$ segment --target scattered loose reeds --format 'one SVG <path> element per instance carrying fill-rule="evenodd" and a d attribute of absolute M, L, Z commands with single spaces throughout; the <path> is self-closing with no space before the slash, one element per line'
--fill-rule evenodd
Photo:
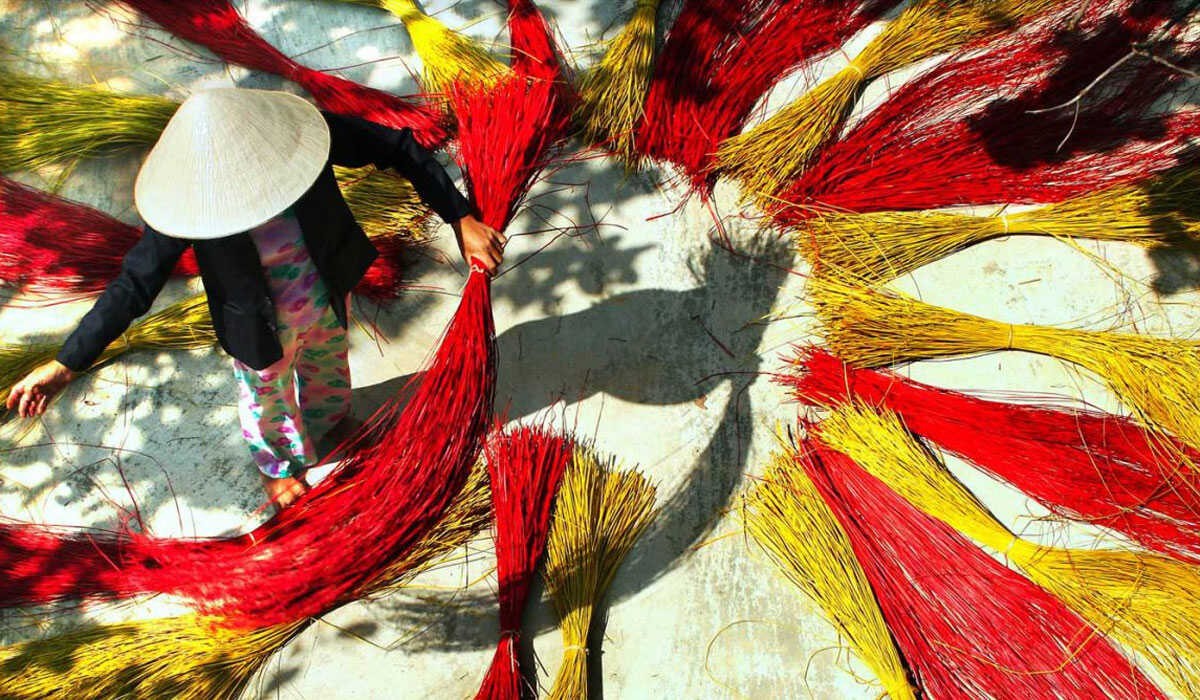
<path fill-rule="evenodd" d="M 655 488 L 642 474 L 633 470 L 619 470 L 612 458 L 602 458 L 591 448 L 578 444 L 562 478 L 549 535 L 543 576 L 558 615 L 563 641 L 563 658 L 547 697 L 557 700 L 586 700 L 590 697 L 588 689 L 588 659 L 598 654 L 600 649 L 590 647 L 593 619 L 622 562 L 654 517 Z"/>

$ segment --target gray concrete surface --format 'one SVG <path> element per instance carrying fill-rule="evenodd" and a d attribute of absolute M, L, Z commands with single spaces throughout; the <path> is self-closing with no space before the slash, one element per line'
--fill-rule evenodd
<path fill-rule="evenodd" d="M 510 264 L 548 246 L 494 283 L 501 359 L 498 402 L 514 418 L 552 413 L 658 482 L 662 515 L 639 544 L 614 584 L 602 660 L 603 693 L 610 698 L 874 698 L 879 690 L 856 680 L 870 674 L 839 648 L 835 631 L 741 534 L 734 510 L 739 490 L 762 470 L 777 425 L 795 420 L 797 410 L 766 377 L 791 344 L 815 337 L 802 296 L 802 278 L 713 246 L 714 214 L 673 187 L 669 171 L 626 177 L 619 166 L 597 159 L 564 167 L 539 185 L 511 232 L 569 224 L 596 225 L 576 237 L 520 236 L 509 247 Z M 220 534 L 253 526 L 262 492 L 238 433 L 229 359 L 214 351 L 130 356 L 78 382 L 35 424 L 6 423 L 1 429 L 0 514 L 43 522 L 110 525 L 135 501 L 157 534 Z M 344 607 L 311 628 L 268 666 L 247 697 L 308 698 L 459 698 L 473 696 L 497 641 L 494 579 L 485 542 L 401 593 Z M 1152 256 L 1133 246 L 1083 244 L 1080 251 L 1051 240 L 1015 238 L 985 244 L 927 268 L 897 284 L 934 302 L 1013 321 L 1107 328 L 1117 325 L 1189 338 L 1198 330 L 1193 260 Z M 201 85 L 281 86 L 279 81 L 186 54 L 184 45 L 154 30 L 134 32 L 78 1 L 0 0 L 0 35 L 24 68 L 79 81 L 103 80 L 115 89 L 181 96 Z M 419 63 L 401 26 L 380 11 L 316 0 L 238 2 L 269 42 L 319 68 L 347 67 L 342 75 L 389 91 L 412 92 Z M 377 316 L 382 345 L 356 330 L 351 353 L 358 414 L 364 414 L 421 365 L 454 308 L 464 266 L 429 262 L 420 266 L 417 289 Z M 912 375 L 950 387 L 1050 392 L 1120 410 L 1097 380 L 1048 358 L 1008 353 L 915 366 Z M 61 191 L 132 221 L 131 186 L 139 159 L 126 156 L 83 163 Z M 1007 522 L 1037 537 L 1092 543 L 1105 534 L 1041 519 L 1046 513 L 1013 491 L 957 464 L 955 468 Z M 613 33 L 628 2 L 544 0 L 579 64 L 593 60 L 595 38 Z M 0 641 L 14 641 L 93 619 L 118 619 L 170 610 L 171 603 L 159 600 L 131 606 L 91 606 L 48 616 L 32 610 L 0 615 Z M 26 309 L 5 298 L 0 301 L 0 338 L 7 342 L 66 332 L 87 304 Z M 793 265 L 786 246 L 759 232 L 732 192 L 722 186 L 715 205 L 737 248 L 764 261 Z M 503 47 L 501 8 L 490 0 L 429 0 L 428 11 L 479 39 Z M 537 601 L 526 618 L 541 680 L 553 677 L 562 647 L 550 607 Z M 806 79 L 799 75 L 770 96 L 768 110 L 793 98 Z M 871 109 L 896 79 L 872 87 L 859 110 Z M 434 248 L 453 260 L 453 238 L 442 229 Z M 166 303 L 197 287 L 173 282 L 160 301 Z M 23 174 L 22 179 L 46 186 L 55 173 Z M 808 76 L 833 69 L 846 58 L 835 56 Z M 1174 293 L 1159 297 L 1149 291 L 1155 280 Z M 851 54 L 877 29 L 873 27 L 847 47 Z"/>

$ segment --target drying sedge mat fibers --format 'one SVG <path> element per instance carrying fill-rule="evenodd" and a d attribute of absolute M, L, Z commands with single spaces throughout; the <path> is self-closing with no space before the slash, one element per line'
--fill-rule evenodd
<path fill-rule="evenodd" d="M 563 658 L 547 697 L 553 700 L 581 700 L 589 697 L 588 660 L 599 655 L 599 647 L 590 645 L 593 618 L 624 559 L 653 519 L 656 490 L 646 478 L 636 470 L 618 470 L 613 459 L 600 457 L 592 448 L 577 445 L 562 477 L 549 534 L 543 578 L 558 615 L 563 641 Z"/>
<path fill-rule="evenodd" d="M 1200 123 L 1200 111 L 1189 106 L 1163 115 L 1155 106 L 1181 88 L 1182 74 L 1145 58 L 1124 62 L 1119 69 L 1105 72 L 1137 43 L 1166 22 L 1166 13 L 1145 15 L 1130 9 L 1132 0 L 1091 4 L 1073 32 L 1063 35 L 1062 25 L 1078 15 L 1069 4 L 983 43 L 967 47 L 893 93 L 839 140 L 828 144 L 780 194 L 746 189 L 749 195 L 773 198 L 762 204 L 780 225 L 795 225 L 822 211 L 864 212 L 939 208 L 970 204 L 1049 204 L 1115 185 L 1137 181 L 1196 157 L 1189 144 Z M 1098 82 L 1076 109 L 1057 108 Z"/>
<path fill-rule="evenodd" d="M 515 700 L 533 695 L 530 688 L 523 691 L 517 653 L 522 617 L 538 563 L 545 551 L 552 508 L 562 475 L 570 460 L 574 445 L 570 440 L 540 427 L 520 426 L 489 440 L 486 451 L 495 520 L 495 538 L 500 616 L 500 638 L 495 655 L 476 696 L 477 700 Z"/>
<path fill-rule="evenodd" d="M 973 39 L 1007 30 L 1039 12 L 1064 3 L 1048 0 L 917 0 L 901 13 L 844 68 L 761 124 L 740 135 L 734 136 L 720 145 L 718 170 L 742 182 L 746 193 L 765 198 L 777 195 L 784 186 L 798 175 L 815 152 L 836 133 L 867 84 L 888 73 L 959 46 Z"/>
<path fill-rule="evenodd" d="M 57 565 L 56 538 L 48 540 L 44 530 L 30 526 L 7 529 L 0 543 L 0 570 L 21 572 L 24 584 L 11 575 L 4 577 L 5 606 L 87 595 L 118 597 L 151 592 L 172 593 L 185 599 L 199 611 L 220 619 L 225 626 L 249 629 L 287 623 L 318 614 L 355 597 L 388 563 L 406 556 L 439 521 L 465 483 L 490 420 L 494 377 L 494 335 L 490 305 L 490 283 L 484 272 L 470 274 L 460 305 L 427 369 L 412 386 L 411 399 L 401 407 L 400 396 L 385 404 L 339 452 L 347 455 L 337 469 L 294 504 L 263 525 L 242 536 L 217 539 L 165 539 L 146 534 L 93 533 L 83 541 L 113 555 L 109 566 L 93 578 L 60 580 L 42 576 Z M 30 552 L 41 552 L 40 560 L 29 559 Z"/>
<path fill-rule="evenodd" d="M 1086 550 L 1039 546 L 1013 535 L 924 448 L 908 435 L 894 415 L 881 415 L 869 409 L 846 408 L 836 412 L 819 426 L 821 441 L 847 456 L 918 509 L 997 552 L 1003 553 L 1033 581 L 1093 624 L 1097 630 L 1155 666 L 1185 697 L 1195 697 L 1200 690 L 1200 628 L 1194 623 L 1200 613 L 1200 576 L 1195 567 L 1151 553 L 1122 550 Z M 1137 693 L 1098 694 L 1099 697 L 1138 697 Z"/>
<path fill-rule="evenodd" d="M 688 0 L 668 34 L 647 94 L 643 119 L 638 126 L 635 142 L 641 156 L 670 162 L 680 167 L 695 190 L 708 195 L 715 180 L 712 170 L 718 145 L 741 130 L 760 98 L 797 66 L 826 55 L 875 18 L 891 1 L 877 0 L 862 3 L 848 0 L 755 0 L 738 3 Z"/>
<path fill-rule="evenodd" d="M 834 353 L 856 366 L 875 367 L 917 360 L 1005 350 L 1021 350 L 1066 360 L 1097 374 L 1117 397 L 1145 423 L 1164 429 L 1191 447 L 1200 449 L 1200 410 L 1195 401 L 1193 388 L 1200 383 L 1200 343 L 1111 332 L 1066 329 L 1022 324 L 1008 324 L 936 306 L 891 291 L 866 289 L 827 279 L 813 279 L 810 284 L 810 297 L 821 321 L 826 342 Z"/>
<path fill-rule="evenodd" d="M 313 618 L 251 630 L 224 629 L 221 619 L 190 615 L 90 627 L 47 638 L 0 648 L 0 687 L 4 697 L 25 700 L 69 697 L 84 700 L 107 700 L 114 697 L 171 697 L 204 700 L 239 698 L 254 676 L 276 652 L 313 622 Z M 490 504 L 486 468 L 479 462 L 465 486 L 441 520 L 403 557 L 387 564 L 361 594 L 367 597 L 407 585 L 418 573 L 425 571 L 476 536 L 490 522 Z M 75 576 L 87 575 L 80 564 L 88 561 L 94 569 L 112 565 L 95 547 L 75 552 L 70 560 Z M 74 538 L 63 537 L 62 546 L 84 542 L 86 535 L 76 532 Z"/>
<path fill-rule="evenodd" d="M 179 301 L 137 321 L 104 351 L 94 365 L 101 365 L 130 351 L 184 350 L 210 347 L 217 342 L 208 309 L 207 297 L 202 294 Z M 40 342 L 36 343 L 0 344 L 0 406 L 5 403 L 14 384 L 24 378 L 29 372 L 56 357 L 61 347 L 61 343 Z"/>
<path fill-rule="evenodd" d="M 798 400 L 834 407 L 851 403 L 870 406 L 896 414 L 909 430 L 1019 489 L 1059 516 L 1115 530 L 1148 549 L 1194 564 L 1200 564 L 1200 474 L 1181 465 L 1176 455 L 1185 453 L 1194 464 L 1200 456 L 1178 444 L 1163 446 L 1164 436 L 1148 431 L 1126 418 L 1083 409 L 1066 410 L 1027 403 L 991 401 L 914 382 L 895 374 L 854 368 L 818 348 L 802 348 L 780 381 L 791 388 Z"/>
<path fill-rule="evenodd" d="M 565 110 L 575 102 L 576 96 L 568 84 L 570 78 L 563 60 L 563 54 L 557 44 L 552 28 L 541 11 L 532 0 L 503 0 L 508 9 L 507 24 L 511 49 L 511 69 L 518 74 L 537 81 L 547 81 L 555 84 L 558 90 L 558 108 Z"/>
<path fill-rule="evenodd" d="M 821 461 L 821 454 L 809 447 L 790 453 L 776 452 L 769 459 L 770 466 L 757 484 L 747 492 L 742 514 L 746 529 L 784 575 L 806 595 L 819 605 L 842 637 L 875 675 L 887 696 L 896 700 L 915 700 L 917 693 L 910 683 L 906 667 L 847 534 L 806 473 L 819 467 L 805 463 Z"/>
<path fill-rule="evenodd" d="M 143 234 L 141 228 L 119 220 L 102 211 L 43 192 L 0 176 L 0 285 L 19 286 L 24 294 L 43 295 L 52 303 L 97 294 L 118 275 L 125 255 Z M 359 169 L 334 168 L 346 202 L 380 254 L 353 291 L 381 304 L 396 299 L 405 287 L 407 271 L 417 249 L 427 241 L 432 213 L 419 199 L 409 182 L 397 174 L 368 167 Z M 174 275 L 191 276 L 198 274 L 195 257 L 189 248 L 174 270 Z M 20 297 L 12 302 L 19 305 L 38 303 L 36 298 Z"/>
<path fill-rule="evenodd" d="M 994 216 L 977 216 L 940 212 L 824 213 L 805 222 L 793 233 L 797 248 L 819 274 L 839 274 L 869 285 L 884 283 L 978 243 L 1010 235 L 1037 235 L 1127 242 L 1153 248 L 1200 238 L 1200 218 L 1193 205 L 1200 196 L 1200 170 L 1192 165 L 1137 184 L 1120 185 L 1033 210 Z"/>
<path fill-rule="evenodd" d="M 342 0 L 351 3 L 382 8 L 401 19 L 422 62 L 422 81 L 425 88 L 432 92 L 444 92 L 453 83 L 459 81 L 477 81 L 487 84 L 507 71 L 507 67 L 474 40 L 449 28 L 444 24 L 423 12 L 414 0 Z"/>
<path fill-rule="evenodd" d="M 943 522 L 921 511 L 855 463 L 869 448 L 872 460 L 886 463 L 893 458 L 888 441 L 873 442 L 848 457 L 829 448 L 843 443 L 826 441 L 826 425 L 816 427 L 821 439 L 812 441 L 823 459 L 805 462 L 808 473 L 845 530 L 915 681 L 929 697 L 967 697 L 1162 698 L 1166 697 L 1103 634 L 1052 594 L 999 562 Z M 849 409 L 836 412 L 829 420 L 839 420 Z"/>
<path fill-rule="evenodd" d="M 637 161 L 634 140 L 634 130 L 642 116 L 654 62 L 656 23 L 659 0 L 636 0 L 632 14 L 621 32 L 609 42 L 601 60 L 587 71 L 580 81 L 578 108 L 576 118 L 586 142 L 599 145 L 629 165 Z"/>
<path fill-rule="evenodd" d="M 189 0 L 185 3 L 166 0 L 120 0 L 124 4 L 141 13 L 180 38 L 204 46 L 228 62 L 279 75 L 302 86 L 322 108 L 337 113 L 354 115 L 394 128 L 410 127 L 416 139 L 426 147 L 435 148 L 445 141 L 448 136 L 437 110 L 424 103 L 403 98 L 300 65 L 277 50 L 256 33 L 228 0 Z"/>

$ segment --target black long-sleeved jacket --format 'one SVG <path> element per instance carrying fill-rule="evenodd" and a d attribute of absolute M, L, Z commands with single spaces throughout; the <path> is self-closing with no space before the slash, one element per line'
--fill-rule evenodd
<path fill-rule="evenodd" d="M 62 347 L 56 359 L 76 372 L 87 369 L 111 342 L 120 336 L 136 318 L 146 313 L 189 244 L 194 248 L 218 340 L 228 353 L 254 369 L 266 368 L 283 356 L 277 332 L 274 310 L 256 246 L 248 232 L 217 239 L 190 241 L 167 236 L 146 226 L 142 237 L 125 256 L 120 274 L 111 282 Z M 309 190 L 293 205 L 306 245 L 320 275 L 330 291 L 331 305 L 344 328 L 346 323 L 345 295 L 357 284 L 378 254 L 352 215 L 338 187 L 331 165 L 359 167 L 371 164 L 379 168 L 393 168 L 411 181 L 420 198 L 449 224 L 470 213 L 470 206 L 433 155 L 414 140 L 409 129 L 396 130 L 354 117 L 323 113 L 330 128 L 331 142 L 328 163 Z"/>

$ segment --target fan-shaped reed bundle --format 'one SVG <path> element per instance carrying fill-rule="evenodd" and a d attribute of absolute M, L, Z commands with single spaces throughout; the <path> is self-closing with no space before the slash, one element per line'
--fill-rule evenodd
<path fill-rule="evenodd" d="M 816 151 L 836 133 L 866 85 L 887 73 L 957 47 L 967 42 L 1005 29 L 1057 4 L 1054 0 L 921 0 L 902 12 L 844 68 L 758 126 L 721 144 L 718 150 L 718 170 L 740 181 L 748 194 L 764 197 L 776 195 L 799 174 Z"/>
<path fill-rule="evenodd" d="M 1144 183 L 1121 185 L 1033 210 L 987 217 L 939 212 L 876 212 L 864 214 L 825 214 L 805 222 L 795 233 L 796 246 L 818 274 L 848 274 L 852 280 L 871 285 L 883 283 L 978 243 L 1009 235 L 1034 235 L 1128 242 L 1152 248 L 1183 240 L 1200 238 L 1200 214 L 1194 204 L 1200 196 L 1200 169 L 1193 167 L 1169 173 Z"/>
<path fill-rule="evenodd" d="M 1049 591 L 1115 641 L 1151 662 L 1185 697 L 1195 697 L 1200 690 L 1200 627 L 1194 623 L 1200 614 L 1200 576 L 1195 567 L 1155 554 L 1125 550 L 1087 550 L 1040 546 L 1013 535 L 925 449 L 912 438 L 893 415 L 880 415 L 871 409 L 840 409 L 818 427 L 821 441 L 849 457 L 865 470 L 894 489 L 915 507 L 1007 557 L 1040 586 Z"/>
<path fill-rule="evenodd" d="M 656 31 L 656 19 L 660 0 L 636 0 L 632 15 L 620 33 L 609 42 L 602 59 L 583 76 L 579 89 L 580 102 L 576 116 L 584 138 L 591 144 L 598 144 L 630 166 L 636 162 L 634 131 L 644 112 L 644 105 L 653 69 Z"/>
<path fill-rule="evenodd" d="M 1200 381 L 1200 343 L 1111 332 L 1066 329 L 1020 324 L 1008 324 L 927 304 L 905 295 L 881 290 L 869 290 L 830 280 L 814 280 L 811 286 L 813 300 L 823 324 L 826 341 L 833 351 L 855 366 L 880 367 L 899 362 L 1002 350 L 1023 350 L 1066 360 L 1097 374 L 1129 409 L 1145 422 L 1169 432 L 1193 448 L 1200 448 L 1200 409 L 1195 402 L 1193 389 Z"/>
<path fill-rule="evenodd" d="M 207 347 L 216 343 L 216 337 L 208 310 L 207 297 L 201 294 L 177 302 L 136 322 L 104 351 L 98 359 L 96 365 L 105 363 L 130 351 L 195 349 Z M 61 347 L 61 343 L 51 342 L 0 344 L 0 405 L 5 402 L 13 385 L 35 368 L 54 358 Z"/>
<path fill-rule="evenodd" d="M 806 595 L 820 605 L 830 621 L 855 652 L 875 674 L 887 696 L 896 700 L 916 699 L 917 694 L 908 679 L 907 670 L 881 612 L 870 585 L 845 532 L 800 463 L 820 459 L 812 450 L 803 449 L 793 454 L 778 452 L 771 455 L 769 468 L 758 483 L 747 493 L 742 514 L 746 529 L 768 554 L 782 573 Z"/>
<path fill-rule="evenodd" d="M 656 490 L 638 471 L 617 469 L 613 459 L 600 457 L 589 447 L 578 444 L 562 478 L 549 535 L 543 576 L 558 616 L 564 644 L 563 659 L 547 697 L 558 700 L 583 700 L 588 698 L 588 666 L 590 633 L 594 615 L 624 559 L 653 519 Z"/>
<path fill-rule="evenodd" d="M 382 8 L 401 19 L 422 62 L 423 82 L 425 88 L 432 92 L 444 92 L 456 81 L 477 81 L 485 84 L 491 82 L 506 72 L 508 68 L 476 41 L 448 27 L 443 23 L 423 12 L 414 0 L 344 0 L 356 4 Z"/>

